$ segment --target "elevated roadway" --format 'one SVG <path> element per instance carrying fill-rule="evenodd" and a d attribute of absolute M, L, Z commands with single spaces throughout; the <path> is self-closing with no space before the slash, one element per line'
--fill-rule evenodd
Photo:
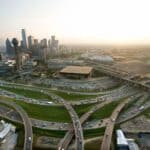
<path fill-rule="evenodd" d="M 123 71 L 123 70 L 111 67 L 111 66 L 100 64 L 96 62 L 90 61 L 88 61 L 86 62 L 91 64 L 97 69 L 101 72 L 103 72 L 105 74 L 118 79 L 127 82 L 125 83 L 133 84 L 131 85 L 135 86 L 145 89 L 143 90 L 148 90 L 146 91 L 150 92 L 150 86 L 144 83 L 143 83 L 136 81 L 132 80 L 132 77 L 131 79 L 127 72 Z"/>
<path fill-rule="evenodd" d="M 20 115 L 23 121 L 25 132 L 24 145 L 23 150 L 32 150 L 33 134 L 32 129 L 32 125 L 29 118 L 27 114 L 20 106 L 13 102 L 9 101 L 7 101 L 0 99 L 0 103 L 3 104 L 13 107 Z"/>
<path fill-rule="evenodd" d="M 113 131 L 116 120 L 119 114 L 124 107 L 129 101 L 129 99 L 127 99 L 122 102 L 122 103 L 118 105 L 116 109 L 114 110 L 106 127 L 105 133 L 103 137 L 102 143 L 100 149 L 101 150 L 110 150 L 110 149 L 112 138 Z"/>
<path fill-rule="evenodd" d="M 62 149 L 66 150 L 68 147 L 74 136 L 74 130 L 73 125 L 70 125 L 68 132 L 66 133 L 64 137 L 60 142 L 58 146 L 58 150 L 64 150 Z M 90 109 L 90 110 L 80 117 L 80 121 L 81 125 L 90 117 L 92 113 L 93 113 L 104 106 L 105 105 L 110 103 L 111 102 L 113 101 L 111 100 L 107 100 L 109 101 L 105 101 L 99 104 L 97 104 Z"/>

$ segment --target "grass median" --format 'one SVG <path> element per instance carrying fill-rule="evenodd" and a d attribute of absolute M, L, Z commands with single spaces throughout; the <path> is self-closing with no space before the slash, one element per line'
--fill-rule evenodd
<path fill-rule="evenodd" d="M 46 106 L 34 104 L 28 103 L 18 100 L 2 96 L 0 96 L 0 98 L 6 100 L 10 101 L 14 101 L 15 103 L 19 105 L 26 111 L 29 116 L 29 117 L 34 118 L 41 120 L 51 121 L 58 122 L 71 122 L 71 120 L 70 116 L 68 112 L 65 108 L 64 106 Z M 85 104 L 87 105 L 83 105 L 75 106 L 74 108 L 77 113 L 79 116 L 79 117 L 89 110 L 94 104 L 90 105 L 92 104 Z"/>
<path fill-rule="evenodd" d="M 71 122 L 71 120 L 69 114 L 66 109 L 62 106 L 46 106 L 34 104 L 24 102 L 10 98 L 4 97 L 1 96 L 0 98 L 6 100 L 10 101 L 14 101 L 15 103 L 19 105 L 26 111 L 29 116 L 29 117 L 34 118 L 41 120 L 51 121 L 58 122 Z"/>
<path fill-rule="evenodd" d="M 40 92 L 34 91 L 29 90 L 21 88 L 17 87 L 19 88 L 8 87 L 4 86 L 0 86 L 0 88 L 14 93 L 20 95 L 31 98 L 36 99 L 41 99 L 45 100 L 43 99 L 50 100 L 51 102 L 52 98 L 51 97 L 44 94 Z"/>
<path fill-rule="evenodd" d="M 66 100 L 70 101 L 83 100 L 93 98 L 100 96 L 100 94 L 98 95 L 92 95 L 80 94 L 74 93 L 64 92 L 55 90 L 51 90 L 49 91 L 61 97 Z"/>
<path fill-rule="evenodd" d="M 118 105 L 121 101 L 119 100 L 115 101 L 114 101 L 110 103 L 103 106 L 103 107 L 99 109 L 95 112 L 89 117 L 89 120 L 97 119 L 98 120 L 109 117 L 112 113 L 113 111 Z"/>

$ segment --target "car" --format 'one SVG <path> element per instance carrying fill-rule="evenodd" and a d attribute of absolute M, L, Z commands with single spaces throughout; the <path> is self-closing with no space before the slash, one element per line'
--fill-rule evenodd
<path fill-rule="evenodd" d="M 28 138 L 30 142 L 32 139 L 31 137 Z"/>
<path fill-rule="evenodd" d="M 111 121 L 114 122 L 116 120 L 113 118 L 111 118 Z"/>
<path fill-rule="evenodd" d="M 142 106 L 138 109 L 141 110 L 145 109 L 144 108 L 144 106 Z"/>

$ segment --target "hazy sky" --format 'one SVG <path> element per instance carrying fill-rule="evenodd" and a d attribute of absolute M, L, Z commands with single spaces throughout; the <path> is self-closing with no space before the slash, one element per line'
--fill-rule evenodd
<path fill-rule="evenodd" d="M 150 0 L 0 0 L 0 39 L 4 39 L 7 37 L 11 38 L 15 36 L 20 39 L 21 37 L 21 28 L 25 28 L 28 34 L 40 39 L 45 37 L 48 38 L 52 35 L 55 34 L 61 43 L 99 43 L 97 44 L 106 43 L 150 43 Z"/>

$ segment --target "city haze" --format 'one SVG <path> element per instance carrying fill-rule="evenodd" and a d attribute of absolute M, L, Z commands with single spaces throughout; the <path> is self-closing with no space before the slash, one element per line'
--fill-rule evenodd
<path fill-rule="evenodd" d="M 1 0 L 0 10 L 1 10 L 0 18 L 1 22 L 0 35 L 1 35 L 0 39 L 1 43 L 5 41 L 7 37 L 11 37 L 11 38 L 15 36 L 21 40 L 20 29 L 24 28 L 27 30 L 27 34 L 29 33 L 40 39 L 44 37 L 48 38 L 53 34 L 60 38 L 61 43 L 70 44 L 122 44 L 148 44 L 150 40 L 150 24 L 149 17 L 150 11 L 149 6 L 150 2 L 147 0 L 127 0 L 125 1 L 115 0 L 64 0 L 59 1 L 59 0 L 12 0 L 14 1 L 6 0 Z"/>

